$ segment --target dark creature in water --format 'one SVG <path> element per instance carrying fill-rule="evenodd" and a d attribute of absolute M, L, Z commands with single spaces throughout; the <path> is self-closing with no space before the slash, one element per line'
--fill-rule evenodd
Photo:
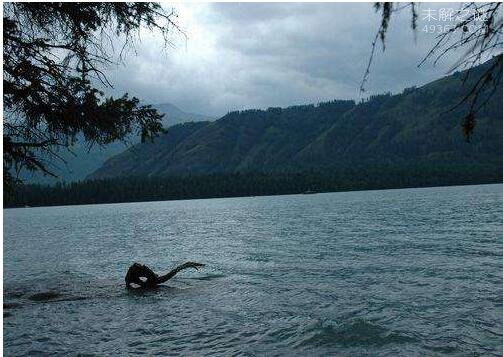
<path fill-rule="evenodd" d="M 164 283 L 173 277 L 182 270 L 189 268 L 195 268 L 197 271 L 199 267 L 204 267 L 205 265 L 200 263 L 192 262 L 187 262 L 175 268 L 166 274 L 159 276 L 148 267 L 139 263 L 135 263 L 129 267 L 125 278 L 126 288 L 130 289 L 135 287 L 131 284 L 135 284 L 144 289 L 153 288 L 160 284 Z"/>

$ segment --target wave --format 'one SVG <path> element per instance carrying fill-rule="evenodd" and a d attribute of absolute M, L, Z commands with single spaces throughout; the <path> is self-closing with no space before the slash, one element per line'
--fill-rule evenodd
<path fill-rule="evenodd" d="M 305 331 L 304 338 L 299 341 L 296 347 L 316 346 L 317 347 L 330 346 L 351 347 L 374 346 L 383 346 L 389 344 L 400 344 L 418 341 L 416 339 L 399 333 L 393 332 L 382 326 L 375 324 L 363 319 L 357 319 L 350 322 L 337 326 L 320 322 L 311 327 Z"/>
<path fill-rule="evenodd" d="M 56 299 L 62 296 L 62 294 L 58 292 L 52 291 L 45 291 L 47 292 L 42 292 L 33 294 L 29 296 L 28 295 L 28 299 L 36 302 L 40 302 L 52 300 Z"/>

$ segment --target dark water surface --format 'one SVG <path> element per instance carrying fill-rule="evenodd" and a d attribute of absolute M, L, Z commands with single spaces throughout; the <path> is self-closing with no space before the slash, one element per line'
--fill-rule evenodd
<path fill-rule="evenodd" d="M 200 200 L 4 210 L 4 353 L 9 356 L 33 353 L 114 355 L 119 354 L 328 355 L 503 355 L 503 185 L 476 186 Z M 161 272 L 187 260 L 202 261 L 208 265 L 202 272 L 184 271 L 158 290 L 145 293 L 130 293 L 124 289 L 123 279 L 128 266 L 134 261 L 142 262 Z"/>

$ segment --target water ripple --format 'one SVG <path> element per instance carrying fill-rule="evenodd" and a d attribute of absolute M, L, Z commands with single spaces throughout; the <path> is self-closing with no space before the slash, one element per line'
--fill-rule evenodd
<path fill-rule="evenodd" d="M 409 355 L 503 355 L 503 322 L 501 315 L 503 304 L 503 185 L 337 193 L 329 194 L 118 204 L 93 206 L 16 209 L 4 210 L 4 354 L 9 355 L 245 355 L 374 356 Z M 123 285 L 125 270 L 134 261 L 144 262 L 157 271 L 164 272 L 188 259 L 207 263 L 203 271 L 185 271 L 160 288 L 149 291 L 127 291 Z"/>

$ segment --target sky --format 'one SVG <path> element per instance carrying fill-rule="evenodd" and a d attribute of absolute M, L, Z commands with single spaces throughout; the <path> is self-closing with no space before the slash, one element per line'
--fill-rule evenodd
<path fill-rule="evenodd" d="M 371 51 L 371 44 L 379 25 L 380 15 L 375 12 L 371 3 L 162 3 L 167 12 L 173 8 L 178 15 L 176 21 L 186 36 L 173 30 L 170 37 L 173 46 L 166 46 L 161 36 L 142 30 L 133 52 L 129 50 L 123 64 L 108 68 L 108 75 L 114 85 L 113 94 L 127 92 L 147 103 L 172 103 L 185 111 L 205 114 L 218 118 L 230 111 L 253 108 L 282 107 L 338 99 L 358 99 L 373 94 L 388 92 L 397 93 L 410 86 L 424 84 L 447 74 L 453 63 L 452 57 L 435 65 L 429 62 L 418 68 L 418 63 L 434 43 L 438 30 L 426 32 L 426 26 L 445 25 L 448 21 L 441 22 L 438 15 L 443 8 L 458 8 L 459 4 L 420 4 L 417 30 L 411 30 L 411 12 L 406 9 L 392 17 L 387 36 L 385 52 L 379 42 L 364 95 L 359 89 Z"/>

